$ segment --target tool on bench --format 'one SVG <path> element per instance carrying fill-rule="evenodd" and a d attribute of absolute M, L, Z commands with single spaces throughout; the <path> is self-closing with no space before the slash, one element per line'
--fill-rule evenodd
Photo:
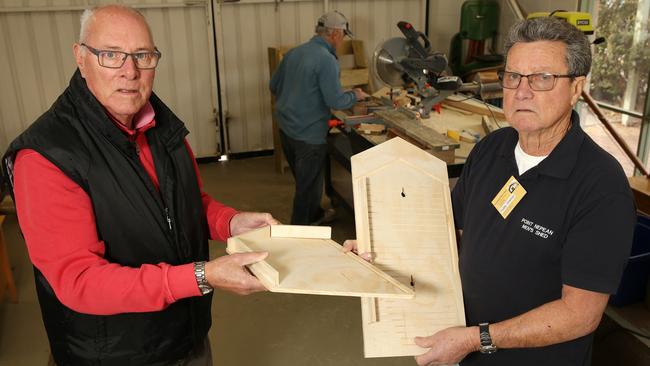
<path fill-rule="evenodd" d="M 484 90 L 500 90 L 501 86 L 497 83 L 482 84 L 477 82 L 463 83 L 459 77 L 445 74 L 448 67 L 448 62 L 445 54 L 432 52 L 430 43 L 426 35 L 418 31 L 408 22 L 400 21 L 397 26 L 405 36 L 392 38 L 379 45 L 373 55 L 373 68 L 375 76 L 386 84 L 394 88 L 399 87 L 406 88 L 409 84 L 414 83 L 415 94 L 422 99 L 415 105 L 415 110 L 410 112 L 416 113 L 424 118 L 428 117 L 433 106 L 453 93 L 466 91 L 478 94 Z"/>

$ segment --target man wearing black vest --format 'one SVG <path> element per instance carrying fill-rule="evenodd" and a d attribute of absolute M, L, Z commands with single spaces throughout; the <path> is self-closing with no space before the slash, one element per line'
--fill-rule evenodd
<path fill-rule="evenodd" d="M 212 365 L 207 333 L 211 325 L 211 291 L 215 287 L 246 295 L 264 289 L 258 280 L 247 272 L 243 266 L 264 259 L 267 253 L 250 253 L 225 256 L 208 261 L 208 239 L 223 239 L 261 226 L 278 223 L 269 213 L 241 213 L 214 200 L 204 193 L 193 154 L 185 138 L 188 132 L 184 125 L 152 91 L 155 70 L 162 54 L 156 48 L 147 22 L 137 10 L 117 5 L 109 5 L 85 11 L 82 15 L 80 41 L 72 47 L 78 67 L 67 88 L 49 110 L 11 144 L 3 160 L 3 172 L 13 192 L 19 221 L 34 266 L 37 293 L 54 360 L 59 365 Z"/>

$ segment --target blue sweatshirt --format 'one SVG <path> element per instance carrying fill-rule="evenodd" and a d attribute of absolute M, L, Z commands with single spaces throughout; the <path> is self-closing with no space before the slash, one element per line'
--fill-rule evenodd
<path fill-rule="evenodd" d="M 353 91 L 344 92 L 341 87 L 339 79 L 339 67 L 335 53 L 335 49 L 321 37 L 317 35 L 307 42 L 289 51 L 285 56 L 270 80 L 270 92 L 276 96 L 276 109 L 275 116 L 282 131 L 291 138 L 313 144 L 325 144 L 328 127 L 327 123 L 331 115 L 330 109 L 347 109 L 354 105 L 356 98 Z"/>

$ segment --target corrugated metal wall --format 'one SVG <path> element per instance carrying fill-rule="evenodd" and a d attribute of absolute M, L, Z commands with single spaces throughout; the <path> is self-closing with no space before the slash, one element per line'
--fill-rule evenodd
<path fill-rule="evenodd" d="M 218 45 L 224 108 L 227 113 L 229 147 L 231 153 L 272 149 L 272 136 L 267 48 L 273 46 L 286 46 L 297 45 L 306 41 L 314 34 L 314 26 L 319 16 L 325 12 L 325 1 L 286 1 L 276 4 L 273 0 L 243 1 L 235 3 L 223 3 L 218 6 Z M 364 41 L 369 61 L 377 44 L 388 38 L 401 35 L 395 24 L 400 20 L 408 20 L 418 29 L 424 29 L 425 0 L 348 0 L 344 1 L 328 1 L 328 9 L 338 9 L 346 15 L 356 38 Z"/>
<path fill-rule="evenodd" d="M 80 12 L 86 6 L 115 1 L 35 0 L 0 0 L 0 90 L 0 148 L 3 152 L 11 140 L 26 128 L 53 103 L 67 85 L 76 67 L 72 53 L 72 44 L 78 40 Z M 154 90 L 187 125 L 190 131 L 189 141 L 197 156 L 215 156 L 218 152 L 218 131 L 216 127 L 216 76 L 211 17 L 208 1 L 140 1 L 123 1 L 140 9 L 150 22 L 156 44 L 163 54 L 157 72 Z"/>
<path fill-rule="evenodd" d="M 271 149 L 272 143 L 267 47 L 297 45 L 311 38 L 316 18 L 327 9 L 338 9 L 348 17 L 357 39 L 365 41 L 367 55 L 370 60 L 375 47 L 386 39 L 401 35 L 395 25 L 398 20 L 409 20 L 418 30 L 424 30 L 426 0 L 335 0 L 327 1 L 291 0 L 244 0 L 231 3 L 215 0 L 122 0 L 141 9 L 150 22 L 157 45 L 163 54 L 154 89 L 186 123 L 191 132 L 189 140 L 197 156 L 213 156 L 219 153 L 219 132 L 216 122 L 217 110 L 215 53 L 212 35 L 211 6 L 215 6 L 218 57 L 223 107 L 227 118 L 229 151 L 233 153 Z M 4 150 L 9 142 L 46 110 L 65 87 L 75 67 L 70 47 L 78 36 L 80 10 L 90 4 L 108 3 L 113 1 L 71 0 L 0 0 L 0 137 L 0 149 Z M 429 3 L 429 37 L 435 51 L 448 53 L 449 39 L 458 31 L 461 0 L 437 0 Z M 505 0 L 499 0 L 502 8 L 501 33 L 514 22 Z M 559 0 L 546 0 L 540 5 L 531 0 L 523 0 L 524 5 L 536 4 L 530 11 L 567 3 Z"/>
<path fill-rule="evenodd" d="M 429 37 L 433 50 L 447 54 L 449 53 L 450 42 L 453 36 L 460 31 L 460 11 L 463 1 L 457 0 L 430 0 L 429 11 Z"/>

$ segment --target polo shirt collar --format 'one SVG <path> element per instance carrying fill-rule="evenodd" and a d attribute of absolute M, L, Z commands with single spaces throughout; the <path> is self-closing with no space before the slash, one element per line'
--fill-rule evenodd
<path fill-rule="evenodd" d="M 109 116 L 115 125 L 126 135 L 130 137 L 134 136 L 138 132 L 143 132 L 155 126 L 155 112 L 151 104 L 148 100 L 147 102 L 141 109 L 133 118 L 133 122 L 134 128 L 130 129 L 125 126 L 120 122 L 111 114 L 106 109 L 106 112 Z"/>
<path fill-rule="evenodd" d="M 311 41 L 316 43 L 326 48 L 334 57 L 338 59 L 337 55 L 336 54 L 336 49 L 330 44 L 322 37 L 318 35 L 316 35 L 312 37 Z"/>
<path fill-rule="evenodd" d="M 548 157 L 535 167 L 530 170 L 537 173 L 562 179 L 568 178 L 576 165 L 580 148 L 585 138 L 585 133 L 580 126 L 580 121 L 578 113 L 572 110 L 571 119 L 571 127 L 566 134 L 558 144 L 551 152 Z M 512 131 L 506 138 L 504 142 L 499 149 L 499 155 L 504 157 L 514 162 L 514 150 L 518 140 L 518 133 L 513 128 Z"/>

